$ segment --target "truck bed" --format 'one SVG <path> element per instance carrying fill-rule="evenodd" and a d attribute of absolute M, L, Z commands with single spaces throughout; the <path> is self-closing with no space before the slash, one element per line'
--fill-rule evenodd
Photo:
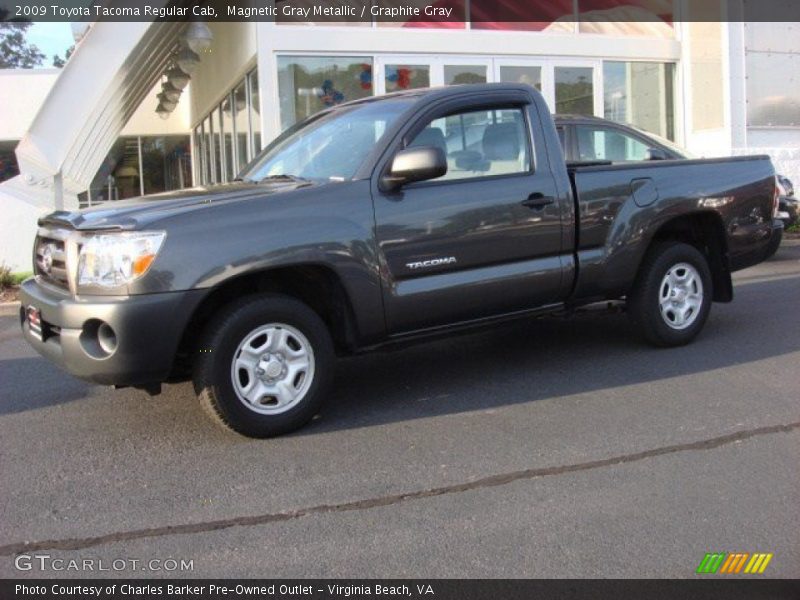
<path fill-rule="evenodd" d="M 573 295 L 578 296 L 618 296 L 629 283 L 633 266 L 639 264 L 646 246 L 638 241 L 649 238 L 669 221 L 690 209 L 718 222 L 728 235 L 727 259 L 731 270 L 741 269 L 761 261 L 764 246 L 771 234 L 775 184 L 773 167 L 768 156 L 746 156 L 729 158 L 654 161 L 618 164 L 605 163 L 569 164 L 568 168 L 575 204 L 575 256 L 579 273 Z"/>

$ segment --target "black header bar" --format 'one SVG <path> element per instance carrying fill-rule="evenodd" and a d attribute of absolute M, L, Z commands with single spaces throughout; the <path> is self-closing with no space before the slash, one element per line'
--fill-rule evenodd
<path fill-rule="evenodd" d="M 800 3 L 795 0 L 689 0 L 685 2 L 641 0 L 544 0 L 158 0 L 0 0 L 0 15 L 4 21 L 62 22 L 83 21 L 136 21 L 140 22 L 201 20 L 207 22 L 271 21 L 291 23 L 339 24 L 350 22 L 391 22 L 413 27 L 444 27 L 462 26 L 466 22 L 494 25 L 498 29 L 542 31 L 551 26 L 562 26 L 577 22 L 646 22 L 671 24 L 677 21 L 709 22 L 800 21 Z"/>

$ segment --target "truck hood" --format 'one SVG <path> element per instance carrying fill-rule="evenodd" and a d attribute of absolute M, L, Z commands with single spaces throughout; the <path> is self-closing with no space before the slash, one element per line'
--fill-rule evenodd
<path fill-rule="evenodd" d="M 133 230 L 144 224 L 181 213 L 201 209 L 206 206 L 223 202 L 241 202 L 272 196 L 315 185 L 310 182 L 279 181 L 281 182 L 257 183 L 239 182 L 211 187 L 199 187 L 106 203 L 101 206 L 74 211 L 56 211 L 39 219 L 39 226 L 49 225 L 72 228 L 78 230 Z"/>

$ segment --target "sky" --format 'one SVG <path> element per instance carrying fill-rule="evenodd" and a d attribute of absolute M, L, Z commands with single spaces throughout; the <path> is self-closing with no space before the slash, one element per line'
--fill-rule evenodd
<path fill-rule="evenodd" d="M 27 41 L 35 45 L 45 54 L 46 58 L 40 68 L 48 68 L 52 67 L 52 55 L 57 54 L 63 58 L 65 52 L 74 42 L 70 23 L 43 22 L 39 22 L 30 27 L 27 33 Z"/>

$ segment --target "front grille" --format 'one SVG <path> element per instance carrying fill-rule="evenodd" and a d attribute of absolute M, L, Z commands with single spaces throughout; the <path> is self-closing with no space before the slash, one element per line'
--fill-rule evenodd
<path fill-rule="evenodd" d="M 41 229 L 35 240 L 35 273 L 45 281 L 51 284 L 65 289 L 68 288 L 68 274 L 66 260 L 66 250 L 65 243 L 67 232 L 60 230 L 53 230 Z"/>

